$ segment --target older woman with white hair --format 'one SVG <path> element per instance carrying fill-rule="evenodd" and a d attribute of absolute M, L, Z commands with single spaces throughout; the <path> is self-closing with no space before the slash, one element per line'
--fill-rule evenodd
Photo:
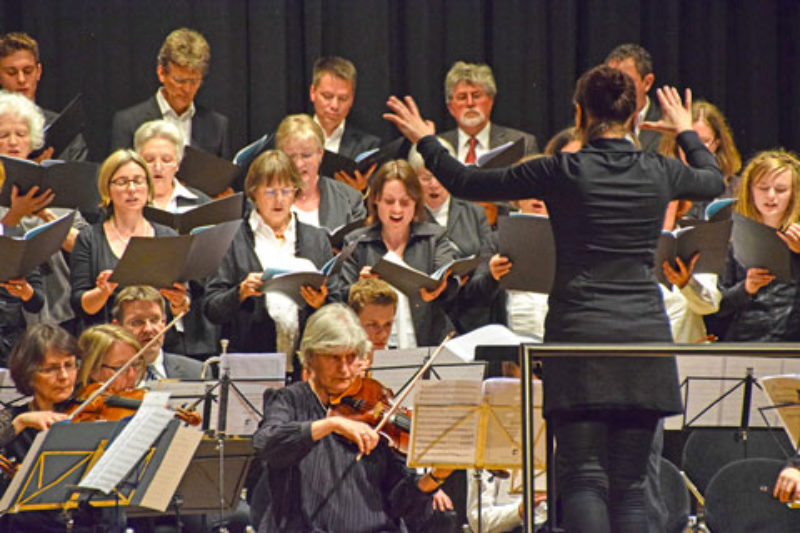
<path fill-rule="evenodd" d="M 182 133 L 175 124 L 165 120 L 154 120 L 143 123 L 136 131 L 134 137 L 134 148 L 147 164 L 152 177 L 154 186 L 152 203 L 155 207 L 172 212 L 181 212 L 210 201 L 209 196 L 194 188 L 181 184 L 176 177 L 176 173 L 184 156 L 184 139 Z"/>
<path fill-rule="evenodd" d="M 272 497 L 260 523 L 259 531 L 401 531 L 421 525 L 432 512 L 432 494 L 449 474 L 450 470 L 436 469 L 420 477 L 404 466 L 404 458 L 393 452 L 370 425 L 340 416 L 328 416 L 327 406 L 331 400 L 344 393 L 359 374 L 361 363 L 370 349 L 370 343 L 354 312 L 343 304 L 331 304 L 321 308 L 309 318 L 300 347 L 300 358 L 309 379 L 276 391 L 265 401 L 264 422 L 254 437 L 254 444 L 267 466 L 266 472 Z M 361 461 L 354 461 L 359 453 L 365 454 Z"/>
<path fill-rule="evenodd" d="M 42 112 L 31 100 L 20 94 L 0 91 L 0 155 L 25 159 L 35 150 L 43 146 L 45 117 Z M 48 260 L 41 272 L 45 305 L 40 309 L 29 309 L 29 304 L 24 305 L 26 322 L 58 323 L 70 329 L 75 315 L 69 303 L 69 268 L 62 253 L 55 253 Z M 11 190 L 11 207 L 0 207 L 0 220 L 9 234 L 21 234 L 44 223 L 52 221 L 71 210 L 63 208 L 44 209 L 55 198 L 51 191 L 40 192 L 34 185 L 25 195 L 19 194 L 16 185 Z M 88 224 L 77 212 L 72 226 L 62 246 L 62 251 L 71 253 L 79 231 Z M 0 187 L 4 179 L 3 167 L 0 162 Z"/>
<path fill-rule="evenodd" d="M 175 213 L 183 212 L 209 202 L 211 198 L 201 191 L 183 184 L 175 177 L 184 153 L 184 136 L 175 124 L 166 120 L 154 120 L 143 123 L 134 133 L 134 148 L 146 163 L 152 178 L 153 195 L 149 203 L 153 207 Z M 220 334 L 220 328 L 206 319 L 202 311 L 205 288 L 203 283 L 190 282 L 191 308 L 187 314 L 176 327 L 168 332 L 165 337 L 165 348 L 168 352 L 181 354 L 202 360 L 217 353 L 217 347 Z"/>

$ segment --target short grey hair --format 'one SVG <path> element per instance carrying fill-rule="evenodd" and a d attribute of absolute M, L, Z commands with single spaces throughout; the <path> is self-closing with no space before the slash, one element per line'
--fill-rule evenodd
<path fill-rule="evenodd" d="M 486 94 L 491 98 L 495 97 L 497 93 L 497 88 L 491 67 L 487 64 L 469 63 L 461 61 L 457 61 L 447 73 L 445 81 L 445 103 L 449 104 L 453 97 L 453 91 L 456 85 L 460 82 L 464 82 L 475 85 L 481 86 Z"/>
<path fill-rule="evenodd" d="M 0 91 L 0 116 L 9 115 L 14 116 L 27 122 L 28 126 L 32 149 L 36 150 L 40 148 L 44 145 L 44 130 L 45 118 L 38 106 L 25 96 L 19 93 L 4 91 Z"/>
<path fill-rule="evenodd" d="M 179 128 L 173 123 L 162 119 L 145 122 L 136 130 L 134 137 L 134 148 L 137 153 L 141 153 L 142 147 L 150 140 L 156 138 L 164 139 L 172 143 L 175 147 L 178 163 L 182 160 L 184 153 L 184 138 Z"/>
<path fill-rule="evenodd" d="M 308 368 L 313 356 L 318 353 L 346 350 L 354 350 L 359 358 L 364 359 L 372 348 L 371 344 L 354 311 L 345 304 L 341 303 L 334 303 L 323 306 L 308 319 L 298 353 L 298 357 L 303 367 Z"/>
<path fill-rule="evenodd" d="M 417 174 L 421 168 L 424 168 L 424 160 L 417 150 L 417 146 L 415 143 L 409 151 L 408 158 L 408 163 Z M 436 138 L 440 145 L 444 147 L 451 156 L 457 157 L 454 147 L 446 140 L 442 137 L 438 136 Z"/>

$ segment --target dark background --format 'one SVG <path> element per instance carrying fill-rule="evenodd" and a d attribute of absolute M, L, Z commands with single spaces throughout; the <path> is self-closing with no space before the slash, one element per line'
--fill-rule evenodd
<path fill-rule="evenodd" d="M 83 92 L 89 115 L 87 136 L 93 160 L 106 156 L 112 113 L 152 96 L 158 84 L 155 72 L 157 52 L 167 32 L 184 25 L 204 33 L 212 48 L 211 70 L 197 100 L 229 116 L 234 151 L 271 129 L 288 113 L 309 111 L 308 92 L 312 63 L 319 55 L 341 55 L 354 61 L 360 74 L 352 121 L 387 139 L 397 134 L 380 118 L 388 94 L 413 94 L 418 100 L 424 115 L 444 129 L 454 126 L 443 103 L 443 77 L 456 59 L 492 64 L 499 89 L 493 116 L 496 122 L 535 133 L 542 147 L 549 137 L 572 121 L 571 93 L 578 74 L 600 62 L 617 43 L 639 42 L 653 54 L 657 82 L 692 87 L 697 98 L 705 98 L 719 106 L 728 117 L 743 158 L 758 150 L 782 145 L 790 150 L 800 145 L 800 73 L 796 60 L 800 39 L 800 2 L 793 0 L 582 0 L 137 0 L 0 0 L 0 32 L 26 31 L 39 41 L 44 71 L 37 98 L 42 106 L 59 111 L 77 92 Z"/>

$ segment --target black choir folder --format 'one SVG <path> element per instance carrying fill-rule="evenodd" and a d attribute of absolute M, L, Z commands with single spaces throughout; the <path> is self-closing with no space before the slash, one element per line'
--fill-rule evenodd
<path fill-rule="evenodd" d="M 662 266 L 664 261 L 668 261 L 677 271 L 676 256 L 680 258 L 687 267 L 691 259 L 696 253 L 700 254 L 694 269 L 694 273 L 710 273 L 721 274 L 725 267 L 733 223 L 730 219 L 717 222 L 695 221 L 694 225 L 681 228 L 673 232 L 663 231 L 659 239 L 654 262 L 654 268 L 657 280 L 668 287 L 672 287 L 664 276 Z"/>
<path fill-rule="evenodd" d="M 549 219 L 543 216 L 522 214 L 515 215 L 498 217 L 499 247 L 499 254 L 509 258 L 513 265 L 509 273 L 500 279 L 499 284 L 504 289 L 538 292 L 548 294 L 552 286 L 555 275 L 555 244 Z"/>
<path fill-rule="evenodd" d="M 745 269 L 754 268 L 766 268 L 780 281 L 789 281 L 795 278 L 796 274 L 793 264 L 795 260 L 795 255 L 779 237 L 776 229 L 733 212 L 732 244 L 734 257 Z"/>
<path fill-rule="evenodd" d="M 379 148 L 359 154 L 355 159 L 350 158 L 337 153 L 326 150 L 325 149 L 319 172 L 320 176 L 334 177 L 336 172 L 343 171 L 352 176 L 356 170 L 362 173 L 366 173 L 374 163 L 378 167 L 390 160 L 406 158 L 410 148 L 410 144 L 404 137 L 400 137 Z"/>
<path fill-rule="evenodd" d="M 174 213 L 151 206 L 145 207 L 144 215 L 146 219 L 172 228 L 182 235 L 187 234 L 197 227 L 213 225 L 242 218 L 244 203 L 243 193 L 237 193 L 210 202 L 179 213 Z"/>
<path fill-rule="evenodd" d="M 73 211 L 57 219 L 31 229 L 20 239 L 4 236 L 0 237 L 0 255 L 3 259 L 0 263 L 0 282 L 25 277 L 35 268 L 47 260 L 50 256 L 59 251 L 68 234 L 76 213 Z"/>
<path fill-rule="evenodd" d="M 25 194 L 34 186 L 39 186 L 39 193 L 49 190 L 54 191 L 54 198 L 49 207 L 65 207 L 91 213 L 97 212 L 100 199 L 96 181 L 98 166 L 94 162 L 47 160 L 41 164 L 23 159 L 4 156 L 0 156 L 0 162 L 5 168 L 6 179 L 0 192 L 0 205 L 10 206 L 12 186 L 16 184 L 19 194 Z"/>
<path fill-rule="evenodd" d="M 242 168 L 229 161 L 190 146 L 185 146 L 184 156 L 176 173 L 177 177 L 188 185 L 199 189 L 213 198 L 229 188 L 242 171 Z"/>
<path fill-rule="evenodd" d="M 82 133 L 86 120 L 85 113 L 82 101 L 82 96 L 79 92 L 67 105 L 44 130 L 45 138 L 45 147 L 30 156 L 34 157 L 44 152 L 47 148 L 52 147 L 54 155 L 61 154 L 78 134 Z"/>
<path fill-rule="evenodd" d="M 159 288 L 171 288 L 174 282 L 200 281 L 217 271 L 221 262 L 242 222 L 242 219 L 223 223 L 210 227 L 197 228 L 187 235 L 160 237 L 132 237 L 109 280 L 123 286 L 138 285 L 149 285 Z"/>
<path fill-rule="evenodd" d="M 342 225 L 330 230 L 323 228 L 328 234 L 328 236 L 331 246 L 335 250 L 341 250 L 343 246 L 344 240 L 347 234 L 364 226 L 366 219 L 362 218 Z"/>
<path fill-rule="evenodd" d="M 431 291 L 437 288 L 449 269 L 453 276 L 463 276 L 475 270 L 482 260 L 482 257 L 473 254 L 464 258 L 453 260 L 442 266 L 430 275 L 407 265 L 402 265 L 382 257 L 371 268 L 371 272 L 378 275 L 387 282 L 409 297 L 418 297 L 421 287 Z"/>

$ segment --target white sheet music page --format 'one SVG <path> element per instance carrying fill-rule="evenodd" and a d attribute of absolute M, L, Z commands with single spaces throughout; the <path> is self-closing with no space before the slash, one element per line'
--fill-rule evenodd
<path fill-rule="evenodd" d="M 800 438 L 800 375 L 795 374 L 791 375 L 781 375 L 762 377 L 761 382 L 767 394 L 773 405 L 797 404 L 795 405 L 788 405 L 776 409 L 782 424 L 790 438 L 795 449 L 797 449 Z"/>
<path fill-rule="evenodd" d="M 80 488 L 98 490 L 107 494 L 122 481 L 153 444 L 174 417 L 174 413 L 166 408 L 169 398 L 169 393 L 151 391 L 146 394 L 142 403 L 136 413 L 79 485 Z"/>
<path fill-rule="evenodd" d="M 474 464 L 476 452 L 476 443 L 480 418 L 481 389 L 483 384 L 479 381 L 458 380 L 454 381 L 420 382 L 417 387 L 408 461 L 409 466 L 461 465 L 468 466 Z"/>
<path fill-rule="evenodd" d="M 513 468 L 522 466 L 522 428 L 521 405 L 521 387 L 519 379 L 511 378 L 491 378 L 483 382 L 484 400 L 488 405 L 487 419 L 486 444 L 483 461 L 486 468 Z"/>

